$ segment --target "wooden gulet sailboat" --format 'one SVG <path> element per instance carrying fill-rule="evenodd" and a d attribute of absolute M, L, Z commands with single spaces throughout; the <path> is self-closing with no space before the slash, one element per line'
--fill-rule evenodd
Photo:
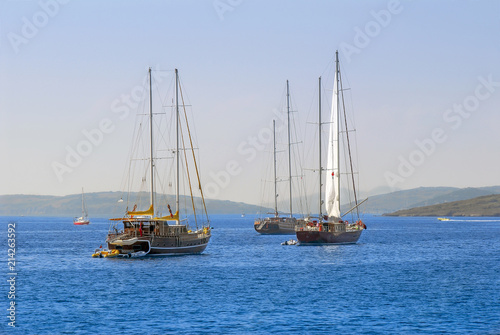
<path fill-rule="evenodd" d="M 314 244 L 348 244 L 356 243 L 361 235 L 366 226 L 359 218 L 359 214 L 356 222 L 349 224 L 348 221 L 342 220 L 344 216 L 358 208 L 366 199 L 358 203 L 353 176 L 353 188 L 355 203 L 353 208 L 347 212 L 341 215 L 340 208 L 340 186 L 341 182 L 340 173 L 340 143 L 339 138 L 341 117 L 340 119 L 340 94 L 342 94 L 339 62 L 337 50 L 336 57 L 335 72 L 330 123 L 329 141 L 327 147 L 328 151 L 327 166 L 326 170 L 322 168 L 321 147 L 321 129 L 323 124 L 321 120 L 321 76 L 319 80 L 319 186 L 320 191 L 319 212 L 318 220 L 315 222 L 309 222 L 296 228 L 296 235 L 298 240 L 301 245 Z M 347 121 L 344 108 L 344 118 L 346 125 L 345 135 L 349 153 L 350 173 L 352 177 L 353 175 L 349 140 L 348 136 Z M 323 201 L 321 194 L 322 181 L 322 177 L 323 170 L 325 173 L 325 199 L 326 215 L 323 215 L 322 207 Z"/>
<path fill-rule="evenodd" d="M 208 245 L 211 235 L 211 229 L 209 225 L 203 193 L 201 185 L 191 136 L 187 122 L 187 115 L 184 109 L 187 131 L 189 135 L 190 149 L 181 149 L 184 153 L 184 159 L 187 159 L 186 151 L 192 151 L 195 170 L 202 201 L 206 221 L 199 230 L 192 231 L 186 219 L 181 219 L 179 212 L 180 204 L 179 173 L 181 157 L 180 140 L 181 135 L 179 105 L 179 78 L 177 68 L 175 73 L 176 148 L 174 152 L 175 156 L 176 198 L 176 211 L 174 215 L 168 204 L 169 216 L 155 216 L 155 160 L 153 144 L 153 121 L 151 71 L 150 67 L 149 72 L 149 115 L 150 155 L 149 159 L 150 179 L 150 208 L 142 211 L 132 210 L 125 213 L 124 217 L 111 219 L 113 223 L 106 240 L 109 251 L 106 256 L 110 257 L 117 256 L 132 257 L 176 255 L 185 254 L 198 254 L 203 252 Z M 191 192 L 191 201 L 195 212 L 195 209 L 190 180 L 189 185 Z M 123 222 L 123 229 L 119 230 L 115 222 Z M 181 140 L 184 144 L 184 136 Z"/>
<path fill-rule="evenodd" d="M 88 215 L 87 210 L 85 205 L 84 196 L 84 192 L 82 187 L 82 199 L 81 203 L 82 207 L 82 213 L 81 217 L 76 218 L 75 217 L 73 221 L 74 225 L 88 225 L 90 222 L 88 218 Z"/>
<path fill-rule="evenodd" d="M 291 142 L 290 119 L 290 98 L 289 83 L 287 79 L 286 85 L 287 89 L 287 101 L 288 149 L 288 175 L 289 197 L 289 207 L 290 211 L 289 216 L 279 216 L 277 201 L 278 193 L 277 195 L 276 154 L 276 139 L 275 122 L 273 119 L 273 172 L 274 194 L 273 198 L 274 204 L 274 217 L 269 217 L 256 219 L 254 223 L 254 229 L 261 234 L 270 234 L 279 235 L 295 234 L 295 229 L 297 225 L 302 220 L 295 218 L 293 215 L 292 200 L 292 181 Z"/>

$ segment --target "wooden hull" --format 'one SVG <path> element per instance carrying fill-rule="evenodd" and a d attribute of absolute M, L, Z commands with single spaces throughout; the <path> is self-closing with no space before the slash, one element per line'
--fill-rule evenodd
<path fill-rule="evenodd" d="M 142 251 L 146 252 L 150 256 L 182 255 L 185 254 L 198 254 L 203 252 L 206 248 L 210 239 L 210 235 L 206 234 L 194 234 L 192 233 L 185 236 L 172 236 L 168 237 L 152 236 L 139 237 L 131 243 L 126 242 L 129 241 L 121 239 L 116 243 L 116 239 L 108 242 L 108 249 L 111 250 L 117 249 L 123 255 L 127 255 L 135 252 Z"/>
<path fill-rule="evenodd" d="M 334 244 L 353 244 L 357 242 L 363 230 L 358 230 L 341 232 L 337 233 L 336 232 L 318 231 L 299 230 L 295 232 L 298 240 L 301 245 L 311 245 Z"/>
<path fill-rule="evenodd" d="M 152 247 L 148 255 L 153 256 L 177 255 L 192 254 L 198 254 L 203 253 L 206 248 L 209 242 L 197 245 L 190 246 L 170 247 L 169 248 L 165 247 Z"/>
<path fill-rule="evenodd" d="M 124 233 L 110 233 L 107 238 L 108 250 L 118 250 L 121 256 L 131 256 L 138 252 L 143 252 L 150 256 L 160 256 L 190 254 L 198 254 L 203 252 L 206 248 L 209 242 L 211 236 L 211 232 L 209 228 L 204 228 L 194 232 L 189 231 L 185 225 L 170 225 L 166 224 L 163 226 L 163 222 L 152 221 L 148 221 L 142 226 L 143 230 L 137 228 L 137 226 L 131 227 L 130 224 Z M 151 223 L 155 223 L 157 229 L 151 228 Z"/>
<path fill-rule="evenodd" d="M 254 229 L 261 234 L 274 235 L 294 235 L 298 222 L 295 218 L 265 218 L 267 219 L 256 220 L 254 224 Z"/>

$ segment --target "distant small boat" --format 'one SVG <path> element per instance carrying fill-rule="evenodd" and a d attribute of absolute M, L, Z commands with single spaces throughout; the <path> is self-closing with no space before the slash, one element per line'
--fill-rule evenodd
<path fill-rule="evenodd" d="M 82 187 L 82 216 L 74 219 L 74 225 L 88 225 L 90 222 L 88 218 L 88 215 L 84 200 L 84 192 Z"/>
<path fill-rule="evenodd" d="M 438 220 L 441 221 L 450 221 L 450 219 L 449 218 L 439 217 Z"/>
<path fill-rule="evenodd" d="M 281 245 L 295 245 L 299 242 L 297 240 L 291 239 L 287 241 L 281 243 Z"/>

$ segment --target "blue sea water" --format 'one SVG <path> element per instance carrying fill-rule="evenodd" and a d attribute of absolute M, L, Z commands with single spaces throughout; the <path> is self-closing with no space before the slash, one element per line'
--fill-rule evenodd
<path fill-rule="evenodd" d="M 500 334 L 500 220 L 493 218 L 463 219 L 441 223 L 435 218 L 401 218 L 366 216 L 364 220 L 368 227 L 357 244 L 338 246 L 283 246 L 279 244 L 292 236 L 263 236 L 253 231 L 253 216 L 212 216 L 213 237 L 204 254 L 200 255 L 136 259 L 96 259 L 89 257 L 94 249 L 103 243 L 108 227 L 106 219 L 93 219 L 89 226 L 74 226 L 70 218 L 24 217 L 0 217 L 0 240 L 4 257 L 0 289 L 2 317 L 0 333 L 15 334 L 169 334 L 261 334 L 278 333 L 317 334 Z M 10 221 L 16 223 L 16 245 L 15 328 L 8 326 L 9 291 L 7 257 L 7 225 Z"/>

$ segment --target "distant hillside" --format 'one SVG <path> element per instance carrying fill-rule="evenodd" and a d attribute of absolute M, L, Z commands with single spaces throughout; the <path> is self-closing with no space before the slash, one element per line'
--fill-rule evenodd
<path fill-rule="evenodd" d="M 73 194 L 75 195 L 61 196 L 27 195 L 4 195 L 0 196 L 0 215 L 5 216 L 68 216 L 73 217 L 81 215 L 81 194 Z M 119 216 L 125 213 L 127 204 L 126 197 L 123 202 L 118 202 L 122 196 L 122 192 L 99 192 L 93 193 L 85 194 L 85 202 L 90 217 L 106 217 Z M 243 213 L 254 214 L 261 210 L 266 212 L 270 209 L 263 209 L 259 206 L 237 202 L 207 199 L 206 203 L 209 214 L 239 214 Z M 129 203 L 137 203 L 140 209 L 149 207 L 149 196 L 139 193 L 131 193 L 129 197 L 134 200 Z M 174 207 L 175 203 L 174 197 L 169 195 L 156 195 L 163 203 L 167 203 Z M 190 200 L 182 196 L 179 201 L 183 204 L 187 204 L 186 208 L 190 208 Z M 200 204 L 200 199 L 195 199 L 196 203 Z M 142 198 L 143 204 L 138 200 Z"/>
<path fill-rule="evenodd" d="M 413 189 L 400 191 L 379 195 L 369 197 L 369 200 L 363 206 L 363 211 L 367 213 L 378 214 L 389 213 L 401 210 L 450 202 L 475 198 L 475 197 L 494 194 L 500 194 L 500 186 L 490 186 L 492 187 L 470 188 L 438 187 L 424 187 Z"/>
<path fill-rule="evenodd" d="M 384 214 L 419 207 L 448 203 L 494 194 L 500 194 L 500 186 L 490 186 L 492 187 L 470 188 L 438 187 L 423 187 L 414 189 L 398 191 L 369 197 L 368 201 L 361 205 L 362 212 L 373 214 Z M 67 216 L 78 216 L 81 212 L 81 194 L 75 194 L 62 197 L 56 196 L 21 195 L 6 195 L 0 196 L 0 215 Z M 89 215 L 95 217 L 109 217 L 123 214 L 126 209 L 127 200 L 124 195 L 123 202 L 117 202 L 124 194 L 120 192 L 100 192 L 86 194 L 85 198 Z M 259 212 L 268 213 L 273 209 L 238 202 L 206 199 L 209 214 L 254 214 Z M 137 204 L 139 209 L 149 207 L 149 196 L 143 193 L 130 193 L 131 204 Z M 309 206 L 313 213 L 318 209 L 318 195 L 310 196 Z M 175 199 L 170 195 L 158 195 L 157 198 L 162 200 L 162 203 L 175 204 Z M 342 212 L 349 210 L 352 206 L 343 203 Z M 181 203 L 186 204 L 191 202 L 181 196 Z M 198 204 L 200 199 L 195 199 Z"/>
<path fill-rule="evenodd" d="M 363 212 L 375 214 L 381 214 L 414 207 L 416 204 L 431 200 L 436 197 L 443 196 L 452 192 L 459 190 L 459 188 L 447 187 L 422 187 L 417 189 L 403 190 L 369 197 L 368 201 L 362 206 Z"/>
<path fill-rule="evenodd" d="M 441 204 L 414 208 L 406 210 L 402 210 L 387 214 L 383 214 L 386 216 L 486 216 L 490 217 L 495 216 L 500 216 L 500 195 L 496 194 L 497 195 L 488 195 L 466 200 L 457 201 Z"/>
<path fill-rule="evenodd" d="M 462 189 L 458 189 L 449 193 L 437 196 L 422 202 L 416 204 L 412 207 L 418 207 L 429 206 L 449 202 L 465 200 L 488 195 L 497 194 L 500 192 L 494 192 L 482 189 L 476 188 L 464 188 Z"/>

